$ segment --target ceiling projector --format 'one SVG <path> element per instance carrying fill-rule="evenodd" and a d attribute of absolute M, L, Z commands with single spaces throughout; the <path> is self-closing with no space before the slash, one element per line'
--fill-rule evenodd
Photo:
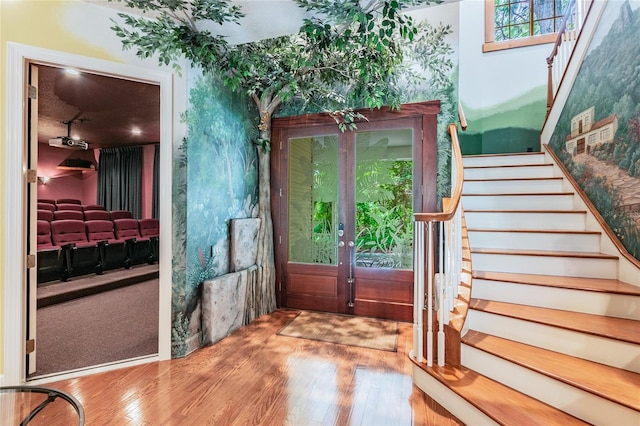
<path fill-rule="evenodd" d="M 49 146 L 70 149 L 87 150 L 89 144 L 84 141 L 75 140 L 70 137 L 66 136 L 63 136 L 55 138 L 49 140 Z"/>

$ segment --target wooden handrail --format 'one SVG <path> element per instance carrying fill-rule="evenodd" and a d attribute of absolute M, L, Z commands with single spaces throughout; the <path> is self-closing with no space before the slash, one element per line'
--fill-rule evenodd
<path fill-rule="evenodd" d="M 559 29 L 558 28 L 556 39 L 551 53 L 546 59 L 548 70 L 547 106 L 547 115 L 548 115 L 555 100 L 557 85 L 554 89 L 553 73 L 554 75 L 554 62 L 559 53 L 560 46 L 565 42 L 569 42 L 566 36 L 568 24 L 575 12 L 575 26 L 576 34 L 580 34 L 586 17 L 589 13 L 593 0 L 571 0 L 567 7 Z M 584 9 L 581 13 L 578 3 L 579 1 L 584 3 Z"/>
<path fill-rule="evenodd" d="M 460 202 L 463 182 L 463 167 L 462 158 L 457 131 L 457 125 L 454 123 L 450 123 L 448 127 L 449 134 L 451 135 L 453 152 L 452 161 L 455 161 L 456 167 L 456 183 L 451 196 L 451 201 L 442 212 L 428 213 L 415 213 L 414 217 L 416 221 L 430 222 L 439 221 L 447 221 L 452 219 L 457 209 Z M 464 115 L 462 112 L 461 119 L 461 125 Z M 466 128 L 466 121 L 465 119 L 463 128 Z M 458 111 L 462 111 L 461 106 Z"/>
<path fill-rule="evenodd" d="M 558 52 L 559 47 L 562 43 L 562 39 L 564 34 L 566 30 L 567 23 L 572 13 L 576 3 L 576 0 L 571 0 L 565 12 L 560 28 L 559 28 L 554 46 L 550 55 L 546 60 L 548 65 L 551 67 L 553 63 L 554 59 Z"/>
<path fill-rule="evenodd" d="M 559 48 L 562 43 L 563 37 L 566 30 L 567 23 L 572 13 L 576 3 L 576 0 L 571 0 L 566 10 L 553 47 L 551 54 L 546 59 L 548 70 L 547 104 L 547 115 L 548 115 L 554 100 L 555 96 L 553 85 L 553 68 L 554 60 L 558 53 Z"/>
<path fill-rule="evenodd" d="M 459 101 L 458 106 L 458 112 L 461 128 L 464 132 L 467 128 L 467 121 L 461 104 Z"/>

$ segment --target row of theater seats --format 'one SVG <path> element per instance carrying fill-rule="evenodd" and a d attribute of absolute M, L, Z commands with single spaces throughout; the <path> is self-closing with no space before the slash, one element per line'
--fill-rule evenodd
<path fill-rule="evenodd" d="M 155 219 L 135 219 L 130 217 L 111 219 L 110 212 L 102 210 L 80 212 L 71 210 L 47 211 L 54 216 L 40 218 L 40 214 L 47 215 L 38 210 L 38 283 L 56 280 L 67 281 L 70 277 L 94 273 L 100 274 L 106 270 L 121 268 L 129 268 L 133 265 L 145 263 L 153 263 L 158 260 L 159 230 L 159 221 Z M 69 213 L 76 213 L 76 217 L 69 217 Z M 55 217 L 58 212 L 65 213 Z M 84 217 L 77 216 L 78 213 Z"/>
<path fill-rule="evenodd" d="M 125 210 L 105 211 L 107 210 L 88 210 L 84 211 L 72 210 L 57 210 L 39 209 L 37 210 L 37 216 L 38 220 L 45 220 L 50 222 L 54 220 L 72 219 L 79 220 L 114 220 L 128 218 L 132 218 L 132 213 Z"/>

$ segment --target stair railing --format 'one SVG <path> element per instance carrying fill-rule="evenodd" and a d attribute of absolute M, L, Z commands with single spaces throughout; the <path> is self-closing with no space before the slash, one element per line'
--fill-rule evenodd
<path fill-rule="evenodd" d="M 566 9 L 551 55 L 546 59 L 548 68 L 547 112 L 548 115 L 553 103 L 576 43 L 593 0 L 572 0 Z"/>
<path fill-rule="evenodd" d="M 463 168 L 456 123 L 450 123 L 448 129 L 452 143 L 451 179 L 452 189 L 451 197 L 443 200 L 443 211 L 434 213 L 414 213 L 414 306 L 413 355 L 418 362 L 425 362 L 431 368 L 435 357 L 439 366 L 445 365 L 445 337 L 444 326 L 449 323 L 449 314 L 453 311 L 462 269 L 462 209 L 460 201 L 463 183 Z M 466 130 L 467 124 L 460 105 L 458 109 L 461 128 Z M 437 341 L 433 338 L 437 326 Z M 437 349 L 437 357 L 433 352 Z M 434 243 L 438 239 L 438 246 Z M 439 238 L 435 238 L 438 232 Z"/>

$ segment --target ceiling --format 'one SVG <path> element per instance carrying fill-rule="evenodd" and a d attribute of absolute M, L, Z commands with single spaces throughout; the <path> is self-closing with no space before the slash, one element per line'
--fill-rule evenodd
<path fill-rule="evenodd" d="M 46 145 L 49 139 L 61 136 L 75 135 L 88 142 L 90 149 L 156 143 L 160 141 L 160 86 L 93 74 L 70 75 L 62 68 L 40 65 L 38 83 L 38 141 Z M 291 0 L 234 0 L 233 3 L 240 5 L 246 16 L 238 24 L 228 24 L 216 28 L 217 32 L 225 35 L 230 43 L 243 43 L 292 33 L 298 30 L 306 13 Z M 84 0 L 89 3 L 121 11 L 137 13 L 118 1 L 97 0 Z M 141 135 L 134 135 L 130 132 L 134 128 L 140 129 Z M 71 120 L 70 133 L 67 125 Z"/>
<path fill-rule="evenodd" d="M 160 139 L 160 87 L 156 85 L 87 73 L 71 75 L 62 68 L 38 65 L 38 142 L 47 144 L 49 139 L 61 136 L 77 136 L 89 143 L 89 149 L 157 143 Z M 133 134 L 132 129 L 140 130 L 140 135 Z"/>

